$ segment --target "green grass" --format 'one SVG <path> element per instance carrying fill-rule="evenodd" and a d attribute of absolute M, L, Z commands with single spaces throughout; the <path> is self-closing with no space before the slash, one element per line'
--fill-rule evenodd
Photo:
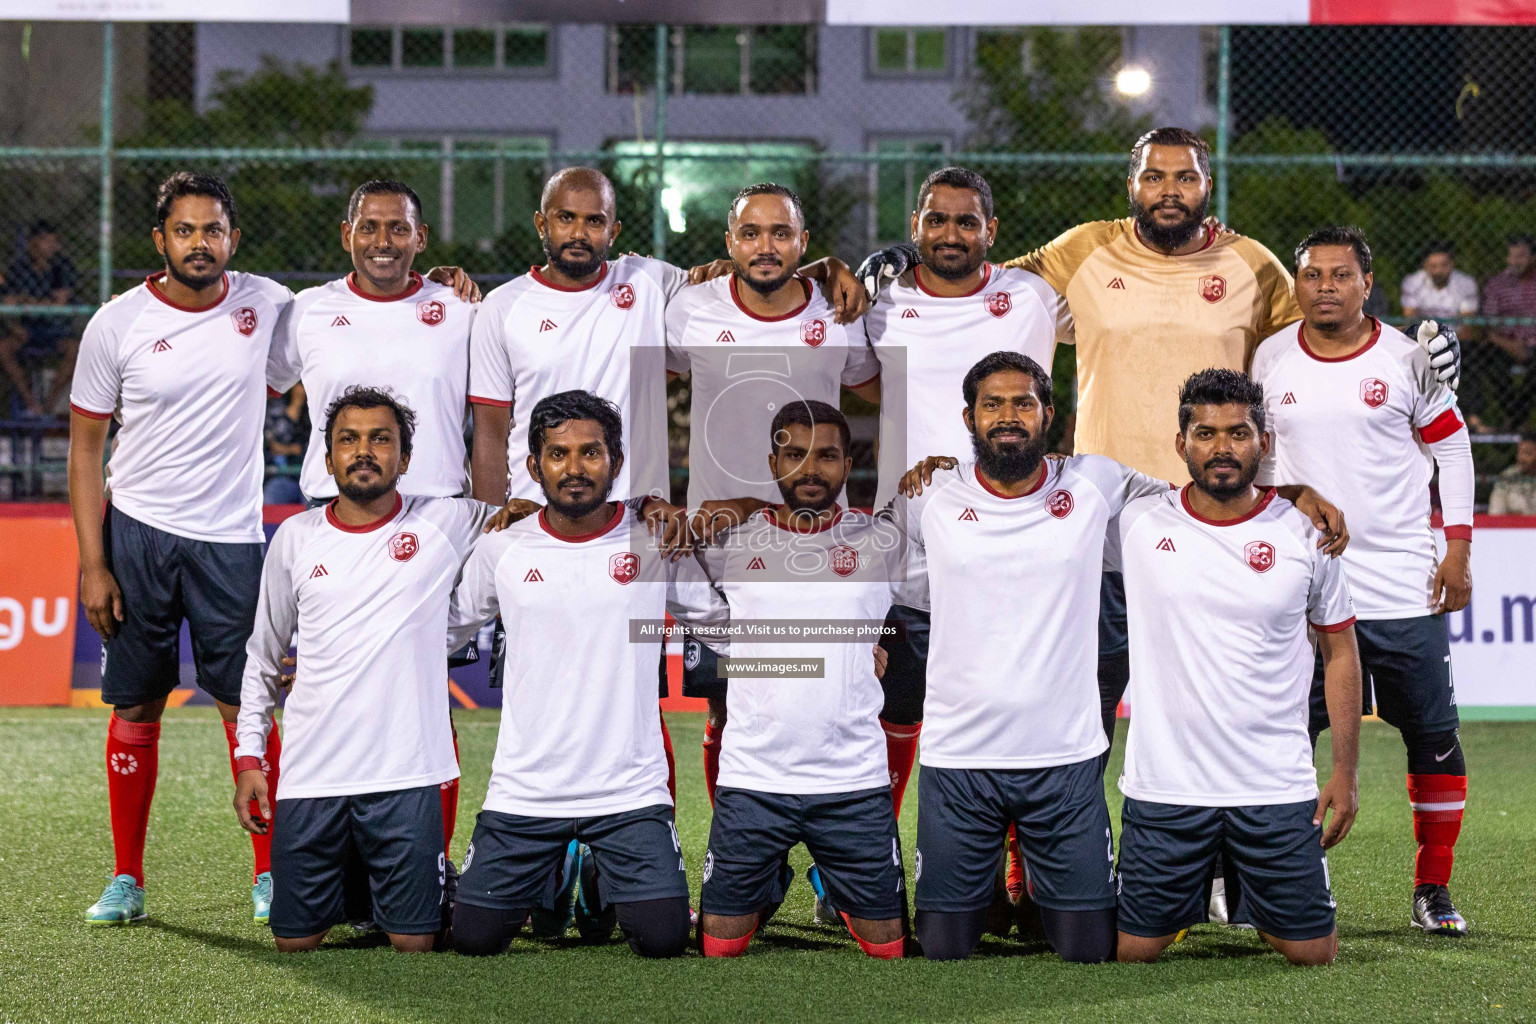
<path fill-rule="evenodd" d="M 1536 860 L 1530 855 L 1536 812 L 1536 723 L 1478 722 L 1462 730 L 1473 779 L 1453 889 L 1475 932 L 1464 940 L 1427 939 L 1407 926 L 1412 843 L 1401 742 L 1389 727 L 1367 723 L 1362 736 L 1362 811 L 1354 832 L 1330 859 L 1342 937 L 1339 962 L 1327 969 L 1292 969 L 1249 933 L 1203 925 L 1155 966 L 1071 966 L 1035 946 L 988 938 L 968 963 L 871 962 L 839 933 L 810 926 L 810 889 L 798 880 L 778 918 L 739 961 L 642 962 L 621 943 L 596 948 L 518 940 L 506 956 L 474 961 L 449 954 L 408 957 L 340 936 L 315 954 L 280 957 L 249 916 L 249 844 L 234 822 L 225 740 L 212 711 L 184 709 L 167 714 L 147 863 L 150 920 L 126 929 L 89 929 L 82 920 L 111 866 L 103 760 L 105 711 L 0 709 L 0 1022 L 175 1022 L 596 1021 L 1111 1021 L 1515 1021 L 1536 1019 Z M 709 819 L 699 758 L 700 716 L 676 714 L 669 719 L 679 755 L 680 830 L 696 895 Z M 486 781 L 497 725 L 493 712 L 457 714 L 465 776 L 455 854 L 462 855 Z M 909 861 L 916 820 L 915 784 L 901 825 Z M 1118 793 L 1110 789 L 1112 815 L 1118 820 Z"/>

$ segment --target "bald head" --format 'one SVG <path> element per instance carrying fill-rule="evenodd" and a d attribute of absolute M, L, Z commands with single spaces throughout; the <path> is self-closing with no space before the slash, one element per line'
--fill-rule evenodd
<path fill-rule="evenodd" d="M 540 210 L 547 215 L 560 206 L 563 195 L 568 192 L 596 192 L 600 197 L 600 205 L 611 221 L 616 215 L 616 198 L 612 183 L 601 171 L 586 167 L 568 167 L 558 171 L 549 178 L 542 191 Z"/>
<path fill-rule="evenodd" d="M 606 176 L 593 168 L 573 167 L 560 170 L 550 177 L 543 190 L 540 209 L 533 218 L 547 261 L 543 271 L 564 286 L 585 286 L 602 272 L 612 245 L 622 229 L 615 212 L 614 188 Z"/>

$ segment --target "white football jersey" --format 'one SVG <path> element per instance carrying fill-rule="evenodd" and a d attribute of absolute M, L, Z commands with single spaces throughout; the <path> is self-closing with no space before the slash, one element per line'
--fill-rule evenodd
<path fill-rule="evenodd" d="M 1309 800 L 1318 794 L 1308 727 L 1308 702 L 1315 661 L 1307 627 L 1338 632 L 1356 621 L 1342 563 L 1317 548 L 1318 533 L 1308 518 L 1271 489 L 1247 517 L 1221 522 L 1202 519 L 1189 507 L 1186 488 L 1133 501 L 1120 516 L 1117 563 L 1124 574 L 1129 626 L 1131 724 L 1120 788 L 1126 796 L 1145 801 L 1196 806 L 1273 805 Z"/>
<path fill-rule="evenodd" d="M 1101 754 L 1108 746 L 1102 729 L 1097 677 L 1099 600 L 1102 562 L 1108 525 L 1132 497 L 1168 490 L 1169 485 L 1101 456 L 1082 455 L 1046 462 L 1041 482 L 1028 494 L 1009 498 L 987 488 L 970 462 L 937 474 L 917 499 L 896 498 L 893 507 L 912 544 L 923 547 L 932 614 L 921 757 L 923 766 L 986 769 L 1034 768 L 1076 763 Z"/>
<path fill-rule="evenodd" d="M 770 318 L 751 313 L 740 300 L 734 273 L 683 290 L 668 304 L 666 316 L 667 370 L 691 375 L 688 506 L 696 508 L 702 501 L 748 496 L 775 502 L 782 495 L 768 466 L 773 415 L 789 401 L 812 400 L 839 407 L 841 385 L 860 386 L 879 376 L 880 367 L 859 327 L 837 325 L 833 308 L 809 280 L 797 279 L 805 294 L 805 302 L 789 314 Z"/>
<path fill-rule="evenodd" d="M 273 388 L 283 392 L 302 378 L 313 428 L 301 471 L 300 488 L 309 499 L 335 497 L 336 481 L 325 469 L 325 416 L 330 403 L 350 386 L 387 387 L 417 415 L 410 466 L 398 483 L 402 494 L 440 497 L 467 495 L 469 476 L 465 441 L 470 331 L 476 307 L 457 298 L 450 287 L 426 281 L 413 271 L 409 288 L 399 296 L 378 299 L 356 288 L 353 275 L 301 292 L 274 345 L 283 378 Z"/>
<path fill-rule="evenodd" d="M 165 532 L 204 542 L 262 543 L 263 430 L 274 330 L 293 302 L 293 294 L 281 284 L 246 273 L 227 272 L 222 297 L 210 306 L 194 309 L 175 305 L 155 285 L 158 273 L 95 312 L 83 333 L 71 389 L 71 408 L 82 415 L 103 420 L 116 416 L 121 423 L 107 467 L 106 495 L 110 503 L 134 519 Z"/>
<path fill-rule="evenodd" d="M 1329 360 L 1314 355 L 1304 340 L 1301 324 L 1290 326 L 1261 343 L 1253 360 L 1252 377 L 1264 386 L 1267 425 L 1273 437 L 1271 450 L 1258 479 L 1270 485 L 1307 484 L 1338 506 L 1346 516 L 1351 542 L 1342 556 L 1357 611 L 1366 621 L 1431 615 L 1431 586 L 1437 563 L 1429 487 L 1435 464 L 1428 446 L 1464 430 L 1454 393 L 1439 380 L 1418 343 L 1380 321 L 1370 341 L 1353 355 Z M 1456 510 L 1446 502 L 1446 525 L 1470 537 L 1471 508 Z M 1470 477 L 1472 466 L 1468 458 L 1460 471 Z M 1470 495 L 1470 478 L 1462 489 Z"/>
<path fill-rule="evenodd" d="M 468 561 L 454 593 L 449 644 L 465 642 L 484 624 L 500 613 L 507 633 L 501 719 L 485 810 L 537 817 L 584 817 L 671 803 L 658 704 L 658 672 L 673 563 L 658 553 L 643 521 L 626 505 L 618 504 L 606 528 L 583 537 L 565 537 L 549 529 L 543 512 L 483 538 Z M 655 638 L 631 636 L 632 621 L 655 624 Z M 706 607 L 706 598 L 688 600 L 687 608 Z"/>
<path fill-rule="evenodd" d="M 343 525 L 328 504 L 291 517 L 278 526 L 266 558 L 254 631 L 248 645 L 238 725 L 238 756 L 262 757 L 290 642 L 297 647 L 296 681 L 284 704 L 281 798 L 311 798 L 393 791 L 440 784 L 459 776 L 449 715 L 446 639 L 450 596 L 459 571 L 494 508 L 469 499 L 405 497 L 391 514 L 368 526 Z"/>
<path fill-rule="evenodd" d="M 901 573 L 903 537 L 891 520 L 856 512 L 842 512 L 821 530 L 799 531 L 779 525 L 769 507 L 678 566 L 679 594 L 711 597 L 712 608 L 694 610 L 695 619 L 713 625 L 727 620 L 737 627 L 728 644 L 732 659 L 822 659 L 821 674 L 814 678 L 731 676 L 728 720 L 722 740 L 719 785 L 765 792 L 804 795 L 852 792 L 889 784 L 884 734 L 878 718 L 884 696 L 873 666 L 874 635 L 812 642 L 765 642 L 741 635 L 740 629 L 760 620 L 799 620 L 806 624 L 852 630 L 861 622 L 879 628 L 890 605 L 893 572 Z M 682 589 L 684 582 L 713 583 L 713 587 Z"/>
<path fill-rule="evenodd" d="M 470 402 L 512 409 L 509 445 L 509 497 L 544 502 L 542 490 L 527 472 L 528 416 L 540 399 L 571 389 L 587 390 L 618 405 L 623 419 L 625 460 L 611 494 L 618 501 L 634 495 L 669 495 L 665 361 L 665 305 L 686 283 L 686 272 L 655 259 L 627 255 L 609 262 L 595 284 L 575 291 L 550 284 L 536 268 L 488 293 L 474 322 L 470 362 Z M 645 377 L 632 383 L 632 371 Z"/>

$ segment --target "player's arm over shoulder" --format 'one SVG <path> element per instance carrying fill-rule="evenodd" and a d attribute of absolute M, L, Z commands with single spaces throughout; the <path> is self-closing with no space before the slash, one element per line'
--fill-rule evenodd
<path fill-rule="evenodd" d="M 1258 288 L 1258 295 L 1254 312 L 1254 329 L 1257 338 L 1264 339 L 1302 318 L 1294 293 L 1294 281 L 1290 272 L 1279 259 L 1263 244 L 1245 235 L 1230 236 L 1229 244 L 1233 252 L 1241 258 L 1254 275 Z"/>
<path fill-rule="evenodd" d="M 1112 242 L 1125 233 L 1128 220 L 1086 222 L 1069 229 L 1036 250 L 1006 262 L 1003 267 L 1022 269 L 1039 275 L 1059 294 L 1064 294 L 1068 285 L 1084 262 L 1098 249 Z"/>
<path fill-rule="evenodd" d="M 620 261 L 637 267 L 643 275 L 655 282 L 661 289 L 666 299 L 670 300 L 685 290 L 688 280 L 688 271 L 657 258 L 635 255 L 620 256 Z"/>

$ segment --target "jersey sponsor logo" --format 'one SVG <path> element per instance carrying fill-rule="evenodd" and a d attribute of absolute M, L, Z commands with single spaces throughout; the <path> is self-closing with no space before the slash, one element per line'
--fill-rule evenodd
<path fill-rule="evenodd" d="M 907 307 L 901 312 L 900 317 L 904 319 L 909 318 L 919 318 L 919 313 L 915 308 Z"/>
<path fill-rule="evenodd" d="M 611 303 L 620 310 L 629 310 L 635 303 L 635 293 L 633 287 L 627 283 L 620 283 L 613 287 L 609 294 Z"/>
<path fill-rule="evenodd" d="M 1286 391 L 1280 405 L 1298 404 L 1293 392 Z"/>
<path fill-rule="evenodd" d="M 126 775 L 135 773 L 138 769 L 138 760 L 134 755 L 123 752 L 117 752 L 110 757 L 110 765 L 113 772 Z"/>
<path fill-rule="evenodd" d="M 419 549 L 418 537 L 412 532 L 401 532 L 393 536 L 388 543 L 390 557 L 395 560 L 401 562 L 409 561 Z"/>
<path fill-rule="evenodd" d="M 525 575 L 522 582 L 543 582 L 544 578 L 537 568 L 531 568 Z"/>
<path fill-rule="evenodd" d="M 350 326 L 350 320 L 344 315 L 337 315 L 331 322 L 330 326 L 333 327 Z"/>
<path fill-rule="evenodd" d="M 419 321 L 425 325 L 431 327 L 441 324 L 446 319 L 446 307 L 440 300 L 422 300 L 416 304 L 416 315 Z"/>
<path fill-rule="evenodd" d="M 233 311 L 230 316 L 234 328 L 243 336 L 250 337 L 258 327 L 258 319 L 256 311 L 250 307 L 242 307 Z"/>
<path fill-rule="evenodd" d="M 801 323 L 800 332 L 801 340 L 807 345 L 814 348 L 822 345 L 826 337 L 826 326 L 824 321 L 820 319 L 813 319 Z"/>
<path fill-rule="evenodd" d="M 1359 391 L 1361 400 L 1369 407 L 1373 409 L 1381 407 L 1388 400 L 1389 390 L 1387 383 L 1375 378 L 1368 378 L 1361 381 Z"/>
<path fill-rule="evenodd" d="M 1108 289 L 1115 290 L 1125 290 L 1125 285 L 1122 278 L 1117 276 L 1110 280 L 1107 286 Z"/>
<path fill-rule="evenodd" d="M 552 321 L 546 318 L 541 320 L 539 328 L 539 332 L 542 333 L 546 331 L 557 329 L 557 325 Z"/>
<path fill-rule="evenodd" d="M 733 334 L 730 330 L 724 330 L 717 336 L 716 343 L 734 343 L 735 341 Z"/>
<path fill-rule="evenodd" d="M 1001 318 L 1007 315 L 1011 309 L 1011 296 L 1009 292 L 1001 291 L 989 293 L 984 297 L 986 309 L 994 317 Z"/>
<path fill-rule="evenodd" d="M 1227 284 L 1224 278 L 1218 275 L 1208 275 L 1201 278 L 1199 282 L 1200 295 L 1206 302 L 1215 303 L 1220 301 L 1225 297 L 1227 290 Z"/>
<path fill-rule="evenodd" d="M 766 568 L 762 558 L 760 557 L 753 557 L 747 566 L 747 570 L 763 570 Z"/>
<path fill-rule="evenodd" d="M 172 346 L 165 339 L 156 340 L 152 350 L 154 353 L 158 353 L 172 350 Z"/>
<path fill-rule="evenodd" d="M 1050 515 L 1059 519 L 1064 519 L 1073 511 L 1074 505 L 1071 493 L 1064 489 L 1059 489 L 1046 496 L 1046 508 Z"/>
<path fill-rule="evenodd" d="M 857 550 L 847 545 L 837 545 L 830 549 L 830 565 L 834 573 L 840 576 L 846 577 L 857 571 L 859 562 L 859 555 Z"/>
<path fill-rule="evenodd" d="M 639 576 L 640 560 L 636 553 L 627 551 L 616 553 L 609 558 L 609 572 L 611 577 L 621 585 L 627 585 Z"/>
<path fill-rule="evenodd" d="M 1275 564 L 1275 551 L 1272 545 L 1264 541 L 1253 541 L 1244 546 L 1244 554 L 1249 565 L 1254 571 L 1262 573 L 1267 571 Z"/>
<path fill-rule="evenodd" d="M 959 521 L 967 521 L 974 522 L 979 521 L 976 513 L 972 507 L 966 507 L 962 512 L 958 518 Z"/>
<path fill-rule="evenodd" d="M 308 578 L 311 579 L 328 576 L 328 573 L 323 564 L 316 564 L 313 568 L 311 573 Z"/>
<path fill-rule="evenodd" d="M 1172 552 L 1176 553 L 1176 549 L 1170 537 L 1165 537 L 1160 540 L 1155 549 L 1159 551 Z"/>

